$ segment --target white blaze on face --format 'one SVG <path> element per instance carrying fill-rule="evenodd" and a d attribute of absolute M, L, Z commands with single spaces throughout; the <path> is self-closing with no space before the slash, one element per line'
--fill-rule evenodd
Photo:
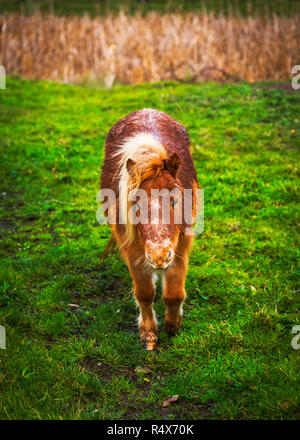
<path fill-rule="evenodd" d="M 165 239 L 159 242 L 153 242 L 152 240 L 148 240 L 146 241 L 146 245 L 147 247 L 155 249 L 156 248 L 169 248 L 171 245 L 171 241 L 168 237 L 168 239 Z"/>
<path fill-rule="evenodd" d="M 151 224 L 159 224 L 160 218 L 160 204 L 159 200 L 151 203 Z"/>

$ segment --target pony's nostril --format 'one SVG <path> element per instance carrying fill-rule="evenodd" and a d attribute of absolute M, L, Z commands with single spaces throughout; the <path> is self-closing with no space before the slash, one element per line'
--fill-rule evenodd
<path fill-rule="evenodd" d="M 168 253 L 167 257 L 165 261 L 167 262 L 171 259 L 172 251 L 171 253 L 171 249 Z"/>
<path fill-rule="evenodd" d="M 148 259 L 152 265 L 153 263 L 154 265 L 154 262 L 152 258 L 151 257 L 149 252 L 147 252 L 147 255 L 146 253 Z"/>

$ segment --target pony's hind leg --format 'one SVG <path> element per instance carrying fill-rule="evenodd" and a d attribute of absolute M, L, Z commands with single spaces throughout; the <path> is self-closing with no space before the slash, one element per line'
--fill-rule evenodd
<path fill-rule="evenodd" d="M 153 309 L 153 303 L 155 296 L 155 288 L 152 279 L 152 272 L 145 270 L 145 266 L 139 265 L 134 267 L 130 265 L 130 271 L 133 279 L 135 299 L 140 309 L 139 324 L 141 342 L 145 346 L 146 350 L 152 350 L 155 348 L 157 341 L 157 324 L 154 310 Z"/>

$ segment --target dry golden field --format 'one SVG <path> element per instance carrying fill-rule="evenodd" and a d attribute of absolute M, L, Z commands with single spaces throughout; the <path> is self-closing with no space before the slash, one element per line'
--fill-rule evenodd
<path fill-rule="evenodd" d="M 0 16 L 1 36 L 0 64 L 4 65 L 8 74 L 15 74 L 30 78 L 49 79 L 72 83 L 80 82 L 85 80 L 98 82 L 109 87 L 116 82 L 127 83 L 138 83 L 173 79 L 180 80 L 199 81 L 207 79 L 243 79 L 249 81 L 272 80 L 285 80 L 289 78 L 292 65 L 300 64 L 300 19 L 298 15 L 291 17 L 279 17 L 274 14 L 269 17 L 219 17 L 211 13 L 166 14 L 162 16 L 155 12 L 150 12 L 145 18 L 138 14 L 132 16 L 122 13 L 95 18 L 74 16 L 64 17 L 36 12 L 30 16 L 14 13 Z"/>

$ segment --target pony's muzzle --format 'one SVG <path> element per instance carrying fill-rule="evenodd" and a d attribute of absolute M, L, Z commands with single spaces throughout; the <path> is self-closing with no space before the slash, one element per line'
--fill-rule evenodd
<path fill-rule="evenodd" d="M 153 269 L 166 269 L 174 259 L 174 252 L 172 248 L 167 248 L 169 249 L 156 247 L 153 249 L 148 249 L 145 253 L 146 259 Z"/>

